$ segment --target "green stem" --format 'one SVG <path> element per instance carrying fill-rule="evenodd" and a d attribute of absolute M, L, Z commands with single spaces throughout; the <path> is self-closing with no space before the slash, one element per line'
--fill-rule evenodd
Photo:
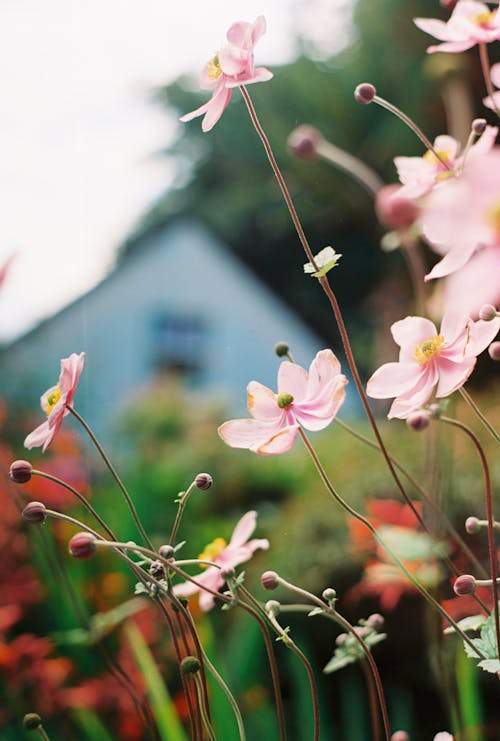
<path fill-rule="evenodd" d="M 211 674 L 226 696 L 233 710 L 237 722 L 240 741 L 246 741 L 246 736 L 241 712 L 235 699 L 229 688 L 214 666 L 208 658 L 205 651 L 203 649 L 203 656 L 204 662 Z"/>
<path fill-rule="evenodd" d="M 186 504 L 189 497 L 196 485 L 194 481 L 193 481 L 185 492 L 181 496 L 178 500 L 178 507 L 175 520 L 172 529 L 168 542 L 169 544 L 173 546 L 177 532 L 183 513 Z"/>
<path fill-rule="evenodd" d="M 152 544 L 140 521 L 137 511 L 127 490 L 104 450 L 89 426 L 77 411 L 71 405 L 66 405 L 66 409 L 76 418 L 86 431 L 110 472 L 122 493 L 124 497 L 130 512 L 139 531 L 145 543 L 151 548 L 153 548 Z"/>
<path fill-rule="evenodd" d="M 202 720 L 210 740 L 211 741 L 217 741 L 216 737 L 206 710 L 203 700 L 203 688 L 201 679 L 197 672 L 191 675 L 195 683 Z"/>
<path fill-rule="evenodd" d="M 486 417 L 481 411 L 468 392 L 462 387 L 458 390 L 462 397 L 473 410 L 478 417 L 489 432 L 497 442 L 500 442 L 500 436 Z"/>
<path fill-rule="evenodd" d="M 378 534 L 376 530 L 369 521 L 350 506 L 336 491 L 333 487 L 317 455 L 300 426 L 298 431 L 327 490 L 343 509 L 367 527 L 370 531 L 375 539 L 384 549 L 394 561 L 419 593 L 425 598 L 427 602 L 435 608 L 441 615 L 454 629 L 457 633 L 471 648 L 481 659 L 487 658 L 482 653 L 474 644 L 467 634 L 462 631 L 458 625 L 453 619 L 442 607 L 439 603 L 414 577 L 406 568 L 399 558 L 385 543 Z"/>
<path fill-rule="evenodd" d="M 45 741 L 50 741 L 50 738 L 46 732 L 42 725 L 40 725 L 36 729 L 41 737 Z"/>

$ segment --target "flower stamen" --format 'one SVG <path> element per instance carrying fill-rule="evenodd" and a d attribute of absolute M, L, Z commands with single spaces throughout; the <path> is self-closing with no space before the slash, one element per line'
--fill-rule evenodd
<path fill-rule="evenodd" d="M 287 392 L 283 392 L 278 395 L 277 400 L 277 404 L 280 409 L 285 409 L 289 407 L 293 403 L 294 399 L 293 395 Z"/>
<path fill-rule="evenodd" d="M 59 385 L 57 385 L 54 390 L 47 398 L 46 404 L 44 410 L 49 417 L 61 397 L 61 390 Z"/>
<path fill-rule="evenodd" d="M 222 73 L 222 70 L 220 66 L 219 60 L 219 56 L 217 53 L 207 64 L 206 71 L 207 75 L 210 80 L 215 80 L 219 78 Z"/>
<path fill-rule="evenodd" d="M 444 337 L 440 334 L 438 334 L 424 341 L 417 346 L 414 354 L 415 358 L 420 365 L 428 364 L 436 354 L 440 352 L 445 342 Z"/>
<path fill-rule="evenodd" d="M 214 561 L 217 557 L 227 546 L 226 542 L 222 537 L 218 537 L 210 543 L 206 545 L 202 553 L 199 554 L 198 558 L 201 560 L 210 561 Z M 209 568 L 204 564 L 200 564 L 201 568 Z"/>

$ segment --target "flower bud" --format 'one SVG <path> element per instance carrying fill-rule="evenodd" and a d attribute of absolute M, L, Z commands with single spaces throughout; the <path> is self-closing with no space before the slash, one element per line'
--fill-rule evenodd
<path fill-rule="evenodd" d="M 25 506 L 22 512 L 22 517 L 24 521 L 30 524 L 39 524 L 43 523 L 46 519 L 46 508 L 44 504 L 40 502 L 34 501 Z"/>
<path fill-rule="evenodd" d="M 39 729 L 42 725 L 42 719 L 38 714 L 34 713 L 26 713 L 23 718 L 23 725 L 26 730 L 30 731 Z"/>
<path fill-rule="evenodd" d="M 279 357 L 286 357 L 289 352 L 289 346 L 287 343 L 283 342 L 278 342 L 275 346 L 275 354 Z"/>
<path fill-rule="evenodd" d="M 495 361 L 500 361 L 500 342 L 497 341 L 490 344 L 488 348 L 488 353 L 491 359 Z"/>
<path fill-rule="evenodd" d="M 198 473 L 195 479 L 195 485 L 198 489 L 203 490 L 208 490 L 212 486 L 213 480 L 212 476 L 207 473 Z"/>
<path fill-rule="evenodd" d="M 165 544 L 161 546 L 160 547 L 158 551 L 158 552 L 161 557 L 165 559 L 170 559 L 174 557 L 175 556 L 175 552 L 174 548 L 170 545 L 169 544 Z"/>
<path fill-rule="evenodd" d="M 486 321 L 490 321 L 494 320 L 497 316 L 497 312 L 495 306 L 490 304 L 486 304 L 480 307 L 479 314 L 479 319 Z"/>
<path fill-rule="evenodd" d="M 79 532 L 72 537 L 69 543 L 69 552 L 74 558 L 85 559 L 92 557 L 97 548 L 96 543 L 96 538 L 91 533 L 85 532 Z"/>
<path fill-rule="evenodd" d="M 486 129 L 487 123 L 486 119 L 482 118 L 478 118 L 473 120 L 471 128 L 474 133 L 479 136 L 483 134 Z"/>
<path fill-rule="evenodd" d="M 9 474 L 10 479 L 16 483 L 20 484 L 25 483 L 31 479 L 32 473 L 32 468 L 31 464 L 27 461 L 23 460 L 17 460 L 12 463 L 10 467 Z"/>
<path fill-rule="evenodd" d="M 193 674 L 197 673 L 200 669 L 201 665 L 199 660 L 194 656 L 189 655 L 185 657 L 180 664 L 180 670 L 182 674 Z"/>
<path fill-rule="evenodd" d="M 149 569 L 149 573 L 156 579 L 163 579 L 165 576 L 165 569 L 163 564 L 160 560 L 155 560 L 150 564 Z"/>
<path fill-rule="evenodd" d="M 472 575 L 464 574 L 457 577 L 453 586 L 453 590 L 457 596 L 465 596 L 470 595 L 474 593 L 476 589 L 476 580 Z"/>
<path fill-rule="evenodd" d="M 410 741 L 410 737 L 408 733 L 407 732 L 402 730 L 397 731 L 391 735 L 391 741 Z"/>
<path fill-rule="evenodd" d="M 287 143 L 290 151 L 297 157 L 303 159 L 312 159 L 316 157 L 317 153 L 317 147 L 322 139 L 321 133 L 311 125 L 305 124 L 298 127 L 289 135 Z"/>
<path fill-rule="evenodd" d="M 281 609 L 281 606 L 279 602 L 275 600 L 270 600 L 266 602 L 265 607 L 265 611 L 269 613 L 273 616 L 275 616 L 279 614 Z"/>
<path fill-rule="evenodd" d="M 430 423 L 431 419 L 431 415 L 428 411 L 424 410 L 416 410 L 408 415 L 406 420 L 407 426 L 411 429 L 415 431 L 422 431 L 428 427 Z"/>
<path fill-rule="evenodd" d="M 405 196 L 399 196 L 397 191 L 401 190 L 401 186 L 396 184 L 392 184 L 383 187 L 378 191 L 375 200 L 375 209 L 380 222 L 391 229 L 396 230 L 406 229 L 414 223 L 419 214 L 419 208 L 414 200 Z"/>
<path fill-rule="evenodd" d="M 279 585 L 279 581 L 277 573 L 273 571 L 265 571 L 261 576 L 261 583 L 265 590 L 272 590 L 276 589 Z"/>
<path fill-rule="evenodd" d="M 371 103 L 376 95 L 376 88 L 370 83 L 360 83 L 355 89 L 354 93 L 354 97 L 357 102 L 361 104 L 367 104 Z"/>
<path fill-rule="evenodd" d="M 382 629 L 385 623 L 385 618 L 381 614 L 375 613 L 369 616 L 366 621 L 366 626 L 378 632 Z"/>
<path fill-rule="evenodd" d="M 224 581 L 227 581 L 234 578 L 236 573 L 234 568 L 229 566 L 226 567 L 221 569 L 220 574 Z"/>
<path fill-rule="evenodd" d="M 467 533 L 472 534 L 477 534 L 481 530 L 481 526 L 478 517 L 471 516 L 466 519 L 465 524 L 465 529 Z"/>
<path fill-rule="evenodd" d="M 336 598 L 336 590 L 332 588 L 328 588 L 323 591 L 322 595 L 323 599 L 329 603 L 335 602 Z"/>

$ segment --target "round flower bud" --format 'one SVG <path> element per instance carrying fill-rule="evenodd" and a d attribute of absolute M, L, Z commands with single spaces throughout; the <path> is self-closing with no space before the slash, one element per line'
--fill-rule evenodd
<path fill-rule="evenodd" d="M 174 557 L 175 555 L 175 551 L 173 547 L 170 545 L 167 544 L 160 546 L 159 551 L 158 551 L 160 556 L 165 559 L 170 559 Z"/>
<path fill-rule="evenodd" d="M 324 600 L 330 603 L 334 601 L 336 598 L 336 590 L 332 588 L 328 588 L 323 591 L 322 596 Z"/>
<path fill-rule="evenodd" d="M 290 150 L 296 157 L 303 159 L 312 159 L 316 157 L 317 153 L 317 147 L 322 139 L 320 132 L 311 125 L 305 124 L 298 127 L 289 135 L 287 143 Z"/>
<path fill-rule="evenodd" d="M 482 135 L 486 129 L 487 123 L 486 119 L 482 118 L 478 118 L 473 120 L 472 125 L 471 127 L 473 132 L 477 135 Z"/>
<path fill-rule="evenodd" d="M 376 88 L 370 83 L 360 83 L 355 89 L 354 93 L 354 97 L 357 102 L 361 104 L 367 104 L 371 103 L 376 95 Z"/>
<path fill-rule="evenodd" d="M 431 415 L 428 411 L 424 410 L 417 410 L 409 414 L 406 421 L 407 426 L 411 429 L 415 431 L 421 431 L 425 429 L 429 426 L 431 419 Z"/>
<path fill-rule="evenodd" d="M 481 530 L 481 526 L 478 517 L 471 516 L 466 519 L 465 524 L 465 529 L 467 533 L 472 534 L 477 534 Z"/>
<path fill-rule="evenodd" d="M 97 548 L 96 543 L 96 538 L 91 533 L 85 532 L 79 532 L 72 537 L 69 543 L 69 552 L 74 558 L 85 559 L 92 557 Z"/>
<path fill-rule="evenodd" d="M 480 308 L 479 313 L 479 319 L 486 321 L 491 321 L 495 319 L 497 315 L 496 307 L 490 304 L 485 304 Z"/>
<path fill-rule="evenodd" d="M 457 596 L 465 596 L 470 595 L 474 593 L 476 589 L 476 580 L 472 575 L 464 574 L 457 577 L 453 586 L 453 590 Z"/>
<path fill-rule="evenodd" d="M 405 731 L 399 730 L 397 731 L 391 735 L 391 741 L 410 741 L 410 737 L 408 733 Z"/>
<path fill-rule="evenodd" d="M 378 632 L 382 629 L 385 623 L 385 618 L 381 614 L 375 613 L 369 616 L 366 621 L 366 626 Z"/>
<path fill-rule="evenodd" d="M 23 725 L 25 729 L 29 731 L 36 730 L 42 726 L 42 719 L 38 714 L 34 713 L 26 713 L 23 718 Z"/>
<path fill-rule="evenodd" d="M 163 564 L 160 560 L 155 560 L 150 564 L 149 569 L 149 573 L 156 579 L 163 579 L 165 576 L 165 569 Z"/>
<path fill-rule="evenodd" d="M 268 612 L 275 616 L 279 614 L 281 609 L 281 606 L 279 602 L 275 600 L 270 600 L 266 602 L 265 607 L 266 612 Z"/>
<path fill-rule="evenodd" d="M 406 229 L 413 224 L 419 215 L 419 208 L 414 200 L 405 196 L 399 196 L 398 193 L 402 186 L 395 184 L 384 186 L 378 191 L 375 200 L 375 208 L 379 221 L 384 225 L 394 230 Z"/>
<path fill-rule="evenodd" d="M 226 581 L 234 578 L 236 573 L 234 568 L 229 566 L 226 567 L 222 569 L 221 568 L 220 574 L 222 578 Z"/>
<path fill-rule="evenodd" d="M 495 361 L 500 361 L 500 342 L 497 341 L 490 344 L 488 348 L 488 353 L 491 359 Z"/>
<path fill-rule="evenodd" d="M 207 473 L 198 473 L 195 479 L 195 485 L 198 489 L 203 490 L 208 490 L 212 486 L 213 480 L 212 476 Z"/>
<path fill-rule="evenodd" d="M 197 673 L 200 669 L 201 665 L 199 660 L 194 656 L 189 655 L 185 657 L 181 662 L 180 666 L 180 670 L 182 674 L 193 674 Z"/>
<path fill-rule="evenodd" d="M 286 357 L 289 352 L 289 346 L 287 343 L 283 342 L 278 342 L 275 346 L 275 354 L 279 357 Z"/>
<path fill-rule="evenodd" d="M 30 524 L 39 524 L 43 523 L 46 519 L 46 508 L 44 504 L 40 502 L 34 501 L 25 506 L 22 512 L 22 517 L 24 521 Z"/>
<path fill-rule="evenodd" d="M 25 483 L 31 479 L 32 473 L 32 468 L 31 464 L 27 461 L 23 460 L 17 460 L 12 463 L 10 467 L 9 474 L 10 479 L 16 483 L 20 484 Z"/>
<path fill-rule="evenodd" d="M 265 571 L 261 576 L 261 583 L 265 590 L 273 590 L 277 588 L 279 584 L 278 576 L 276 572 L 272 571 Z"/>

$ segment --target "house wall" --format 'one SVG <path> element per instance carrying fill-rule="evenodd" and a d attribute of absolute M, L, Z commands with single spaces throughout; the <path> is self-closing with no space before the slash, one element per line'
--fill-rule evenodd
<path fill-rule="evenodd" d="M 86 362 L 75 404 L 100 436 L 106 436 L 110 421 L 123 404 L 133 402 L 134 394 L 152 381 L 159 369 L 155 363 L 158 352 L 158 321 L 172 316 L 194 318 L 202 328 L 199 357 L 200 367 L 186 377 L 194 387 L 226 399 L 229 416 L 237 416 L 245 413 L 245 389 L 249 380 L 255 379 L 275 388 L 278 362 L 273 350 L 276 341 L 287 340 L 297 361 L 307 366 L 321 346 L 320 340 L 234 256 L 214 240 L 203 227 L 190 223 L 178 223 L 150 239 L 128 257 L 96 288 L 5 349 L 0 358 L 0 382 L 5 393 L 21 394 L 28 403 L 37 404 L 40 393 L 57 381 L 60 359 L 73 352 L 86 351 Z"/>

